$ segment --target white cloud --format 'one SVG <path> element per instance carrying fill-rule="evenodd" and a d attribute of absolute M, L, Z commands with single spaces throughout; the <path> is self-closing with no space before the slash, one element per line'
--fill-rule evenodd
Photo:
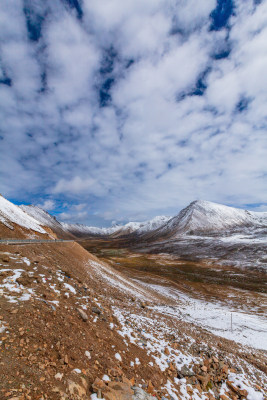
<path fill-rule="evenodd" d="M 57 215 L 59 216 L 57 216 L 60 221 L 71 221 L 74 217 L 75 222 L 79 222 L 79 220 L 83 221 L 85 220 L 87 216 L 87 212 L 85 211 L 83 212 L 78 212 L 74 213 L 68 212 L 64 212 Z"/>
<path fill-rule="evenodd" d="M 47 55 L 48 75 L 48 84 L 50 89 L 53 93 L 56 101 L 60 102 L 61 105 L 74 103 L 80 99 L 89 95 L 88 88 L 94 78 L 99 61 L 99 51 L 94 45 L 90 37 L 86 33 L 81 25 L 72 16 L 65 12 L 59 17 L 46 26 L 46 34 L 48 47 L 46 51 Z"/>
<path fill-rule="evenodd" d="M 85 207 L 88 208 L 88 205 L 85 203 L 80 203 L 82 204 L 73 205 L 73 209 L 79 211 L 83 210 Z"/>
<path fill-rule="evenodd" d="M 175 13 L 177 20 L 177 25 L 180 29 L 182 28 L 186 30 L 194 29 L 204 22 L 205 23 L 211 12 L 216 6 L 216 0 L 207 0 L 197 3 L 193 0 L 180 0 L 176 2 L 176 7 L 172 9 Z"/>
<path fill-rule="evenodd" d="M 83 179 L 78 176 L 77 176 L 70 180 L 63 179 L 59 180 L 54 189 L 53 190 L 54 193 L 69 193 L 67 192 L 74 193 L 78 193 L 86 191 L 96 183 L 94 179 L 89 178 L 85 179 Z"/>
<path fill-rule="evenodd" d="M 50 211 L 54 209 L 55 207 L 55 202 L 52 200 L 46 200 L 42 203 L 37 205 L 39 207 L 47 211 Z"/>

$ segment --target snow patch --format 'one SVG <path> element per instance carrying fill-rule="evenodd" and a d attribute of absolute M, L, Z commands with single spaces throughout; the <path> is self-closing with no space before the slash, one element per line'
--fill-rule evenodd
<path fill-rule="evenodd" d="M 71 285 L 67 283 L 64 283 L 64 286 L 74 294 L 76 294 L 76 289 Z"/>
<path fill-rule="evenodd" d="M 115 356 L 116 359 L 121 362 L 122 360 L 121 355 L 118 353 L 116 353 Z"/>

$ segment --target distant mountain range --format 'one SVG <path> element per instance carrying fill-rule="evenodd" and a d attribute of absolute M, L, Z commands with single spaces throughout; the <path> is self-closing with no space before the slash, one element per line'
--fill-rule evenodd
<path fill-rule="evenodd" d="M 266 233 L 267 227 L 267 212 L 255 212 L 239 209 L 218 204 L 207 201 L 198 200 L 193 202 L 188 206 L 179 212 L 177 216 L 172 217 L 164 216 L 159 216 L 144 222 L 130 222 L 124 225 L 118 225 L 107 228 L 102 228 L 94 227 L 78 224 L 73 224 L 61 223 L 53 216 L 39 207 L 31 205 L 27 206 L 17 206 L 0 196 L 0 222 L 7 228 L 13 230 L 14 226 L 19 226 L 24 229 L 44 234 L 53 231 L 58 237 L 65 238 L 99 236 L 103 236 L 115 238 L 124 237 L 130 238 L 135 237 L 143 238 L 145 240 L 171 240 L 186 236 L 198 235 L 196 236 L 223 235 L 240 232 L 245 234 L 254 233 Z"/>
<path fill-rule="evenodd" d="M 123 236 L 130 234 L 134 232 L 138 234 L 145 233 L 157 229 L 171 219 L 171 217 L 163 216 L 158 216 L 149 221 L 141 222 L 130 222 L 124 225 L 117 225 L 107 228 L 103 228 L 88 226 L 80 224 L 70 224 L 62 222 L 57 221 L 57 219 L 42 209 L 36 206 L 31 205 L 27 206 L 23 205 L 19 207 L 25 212 L 35 219 L 42 225 L 48 226 L 52 229 L 57 232 L 62 231 L 78 237 L 82 237 L 95 235 L 106 236 L 118 237 Z"/>

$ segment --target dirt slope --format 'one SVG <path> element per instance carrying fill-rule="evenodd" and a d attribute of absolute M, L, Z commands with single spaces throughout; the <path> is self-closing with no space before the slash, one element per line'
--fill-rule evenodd
<path fill-rule="evenodd" d="M 99 260 L 75 243 L 56 243 L 52 244 L 33 244 L 25 246 L 0 246 L 0 263 L 0 399 L 18 400 L 27 399 L 78 399 L 104 398 L 108 400 L 123 399 L 183 399 L 244 398 L 262 400 L 266 369 L 266 359 L 263 352 L 243 348 L 200 329 L 157 312 L 157 305 L 167 301 L 135 283 Z"/>

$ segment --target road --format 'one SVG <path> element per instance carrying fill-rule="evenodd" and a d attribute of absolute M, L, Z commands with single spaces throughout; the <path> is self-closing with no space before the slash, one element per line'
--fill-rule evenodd
<path fill-rule="evenodd" d="M 50 243 L 54 243 L 71 242 L 75 242 L 78 240 L 72 240 L 54 239 L 0 239 L 0 244 L 13 245 L 20 245 L 31 244 Z"/>

